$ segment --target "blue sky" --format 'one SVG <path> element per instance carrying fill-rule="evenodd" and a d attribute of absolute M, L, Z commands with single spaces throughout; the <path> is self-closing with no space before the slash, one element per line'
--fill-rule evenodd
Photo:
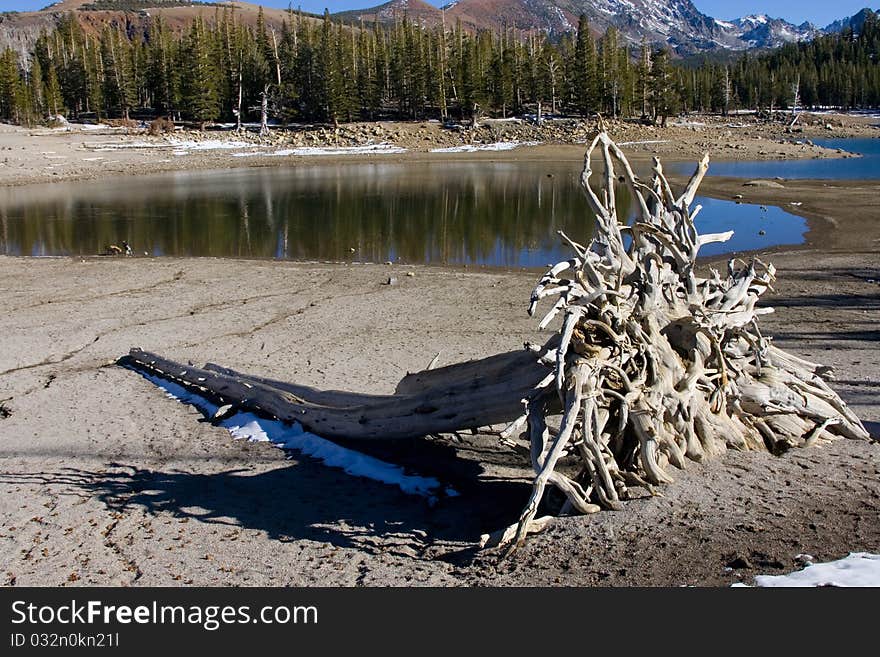
<path fill-rule="evenodd" d="M 832 2 L 825 0 L 800 0 L 796 3 L 789 0 L 693 0 L 695 5 L 704 13 L 716 18 L 729 19 L 756 13 L 764 13 L 774 17 L 780 17 L 797 24 L 808 20 L 818 25 L 823 26 L 833 21 L 853 14 L 865 6 L 877 7 L 877 0 L 839 0 Z M 294 6 L 300 6 L 305 10 L 321 14 L 325 6 L 334 12 L 343 9 L 368 7 L 382 2 L 384 0 L 294 0 Z M 21 11 L 38 9 L 50 4 L 52 0 L 0 0 L 0 11 L 17 10 Z M 286 8 L 291 0 L 255 0 L 261 5 Z M 426 0 L 436 5 L 446 4 L 449 0 Z"/>

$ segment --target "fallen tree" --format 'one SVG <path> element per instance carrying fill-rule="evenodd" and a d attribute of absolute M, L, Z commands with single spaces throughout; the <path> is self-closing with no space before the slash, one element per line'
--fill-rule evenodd
<path fill-rule="evenodd" d="M 536 517 L 548 484 L 564 493 L 566 501 L 560 513 L 621 509 L 633 486 L 649 488 L 673 482 L 668 466 L 680 468 L 731 449 L 781 451 L 839 437 L 869 439 L 863 424 L 828 385 L 830 369 L 779 350 L 758 328 L 759 316 L 773 311 L 756 305 L 775 280 L 775 268 L 757 259 L 729 261 L 726 275 L 712 269 L 706 276 L 697 275 L 696 260 L 702 245 L 729 240 L 733 232 L 700 235 L 693 222 L 700 208 L 690 209 L 709 162 L 705 156 L 682 193 L 675 196 L 656 158 L 650 185 L 641 182 L 620 150 L 603 130 L 588 147 L 581 181 L 597 224 L 590 244 L 581 245 L 560 232 L 574 257 L 549 269 L 531 294 L 530 315 L 544 299 L 555 302 L 539 325 L 542 330 L 561 317 L 561 326 L 546 344 L 480 360 L 412 374 L 401 380 L 394 395 L 377 396 L 322 390 L 245 374 L 214 365 L 196 369 L 135 349 L 120 362 L 128 367 L 181 384 L 229 409 L 247 410 L 301 425 L 320 436 L 347 440 L 406 438 L 507 424 L 498 434 L 500 441 L 528 454 L 535 473 L 532 494 L 517 524 L 483 542 L 515 549 L 529 533 L 544 528 L 550 520 Z M 631 220 L 618 216 L 614 191 L 617 182 L 627 185 L 637 207 Z M 589 185 L 597 152 L 603 163 L 598 194 Z M 552 416 L 561 416 L 558 427 L 551 427 Z"/>

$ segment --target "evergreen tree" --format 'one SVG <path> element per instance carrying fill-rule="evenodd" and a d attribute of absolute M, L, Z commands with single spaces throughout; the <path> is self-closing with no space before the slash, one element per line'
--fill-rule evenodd
<path fill-rule="evenodd" d="M 101 44 L 102 60 L 104 67 L 104 84 L 103 95 L 108 111 L 118 111 L 124 119 L 128 119 L 130 111 L 136 105 L 138 97 L 137 88 L 134 50 L 128 39 L 124 37 L 119 29 L 107 27 L 101 33 Z"/>
<path fill-rule="evenodd" d="M 599 81 L 596 45 L 592 35 L 586 15 L 582 14 L 580 17 L 576 36 L 572 76 L 574 104 L 579 113 L 585 116 L 599 109 Z"/>
<path fill-rule="evenodd" d="M 652 59 L 651 71 L 649 78 L 649 95 L 654 121 L 660 120 L 661 125 L 665 128 L 667 117 L 678 112 L 680 104 L 678 87 L 670 63 L 670 52 L 665 48 L 654 52 Z"/>
<path fill-rule="evenodd" d="M 149 46 L 146 57 L 146 75 L 150 101 L 152 106 L 158 113 L 170 115 L 178 105 L 179 73 L 176 63 L 177 55 L 176 43 L 160 14 L 151 26 L 149 33 Z"/>
<path fill-rule="evenodd" d="M 206 122 L 217 119 L 219 115 L 219 101 L 217 89 L 217 78 L 205 24 L 200 16 L 193 23 L 184 43 L 181 53 L 181 101 L 187 116 L 198 123 L 202 130 Z"/>
<path fill-rule="evenodd" d="M 46 115 L 44 82 L 41 64 L 39 58 L 34 57 L 32 60 L 28 78 L 29 95 L 31 100 L 31 104 L 34 114 L 41 117 Z"/>
<path fill-rule="evenodd" d="M 793 107 L 796 87 L 800 106 L 877 107 L 880 103 L 880 21 L 870 15 L 858 33 L 848 30 L 758 54 L 747 53 L 725 65 L 707 59 L 700 64 L 681 64 L 666 50 L 654 51 L 646 41 L 632 51 L 613 27 L 596 41 L 585 16 L 580 17 L 576 34 L 550 37 L 537 31 L 521 32 L 507 28 L 469 32 L 460 23 L 427 27 L 402 16 L 388 26 L 376 24 L 354 28 L 334 22 L 326 11 L 322 22 L 290 10 L 280 29 L 258 9 L 255 25 L 240 21 L 229 6 L 215 8 L 212 19 L 194 18 L 181 38 L 157 15 L 140 31 L 109 25 L 98 35 L 85 31 L 74 12 L 62 14 L 55 28 L 39 36 L 25 68 L 15 55 L 3 54 L 2 118 L 21 122 L 58 113 L 128 116 L 135 109 L 159 114 L 180 113 L 201 124 L 222 117 L 259 116 L 265 97 L 266 116 L 335 122 L 355 119 L 502 116 L 539 107 L 543 111 L 624 116 L 640 115 L 661 122 L 681 110 L 727 112 L 739 107 L 779 110 Z"/>
<path fill-rule="evenodd" d="M 21 122 L 23 116 L 21 80 L 17 55 L 10 47 L 0 53 L 0 119 L 15 122 Z"/>

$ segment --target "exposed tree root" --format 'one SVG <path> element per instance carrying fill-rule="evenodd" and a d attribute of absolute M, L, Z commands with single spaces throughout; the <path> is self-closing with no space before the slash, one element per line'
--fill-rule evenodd
<path fill-rule="evenodd" d="M 510 422 L 498 435 L 500 442 L 529 455 L 535 475 L 532 493 L 517 523 L 496 535 L 483 537 L 482 544 L 514 550 L 530 534 L 550 525 L 552 517 L 535 518 L 549 485 L 561 491 L 566 500 L 560 512 L 594 513 L 602 509 L 619 510 L 630 496 L 629 486 L 648 488 L 673 482 L 669 469 L 722 454 L 726 449 L 782 451 L 838 437 L 869 439 L 864 426 L 826 382 L 831 370 L 789 354 L 775 347 L 758 329 L 758 317 L 773 310 L 755 306 L 774 281 L 776 269 L 762 261 L 731 259 L 724 275 L 712 269 L 705 279 L 694 272 L 701 246 L 730 239 L 732 232 L 700 235 L 693 222 L 700 208 L 690 208 L 709 163 L 705 156 L 682 194 L 676 197 L 656 159 L 650 186 L 639 181 L 619 147 L 602 130 L 587 149 L 581 181 L 597 224 L 591 244 L 583 247 L 562 233 L 574 256 L 550 268 L 531 294 L 530 315 L 545 298 L 556 301 L 539 326 L 543 329 L 561 314 L 562 326 L 545 345 L 468 363 L 426 370 L 403 378 L 394 395 L 376 396 L 324 391 L 239 373 L 214 365 L 199 370 L 135 349 L 122 361 L 126 366 L 176 381 L 224 404 L 299 423 L 320 436 L 351 439 L 410 438 Z M 630 222 L 618 216 L 613 190 L 620 174 L 638 208 Z M 589 187 L 594 156 L 598 151 L 604 164 L 599 195 Z M 547 418 L 561 412 L 561 426 L 552 429 Z"/>
<path fill-rule="evenodd" d="M 778 350 L 758 329 L 758 316 L 772 311 L 755 305 L 775 279 L 775 268 L 754 258 L 750 261 L 730 260 L 726 277 L 713 270 L 706 279 L 695 275 L 695 262 L 702 245 L 729 240 L 733 233 L 699 235 L 693 221 L 700 208 L 689 208 L 709 164 L 704 157 L 683 193 L 676 197 L 655 158 L 652 185 L 644 185 L 636 176 L 622 153 L 603 130 L 587 150 L 581 181 L 596 219 L 596 234 L 587 248 L 562 235 L 574 252 L 574 258 L 550 268 L 532 293 L 530 314 L 545 297 L 557 299 L 540 326 L 562 313 L 561 341 L 555 351 L 554 388 L 564 407 L 563 425 L 551 436 L 546 430 L 547 396 L 539 393 L 529 399 L 526 421 L 535 473 L 532 495 L 517 524 L 499 542 L 512 550 L 534 529 L 535 516 L 548 482 L 567 495 L 571 508 L 589 513 L 588 499 L 607 509 L 618 509 L 628 496 L 627 483 L 671 484 L 668 465 L 684 469 L 688 460 L 699 461 L 729 449 L 779 451 L 835 437 L 870 438 L 862 423 L 826 383 L 830 370 Z M 637 204 L 635 219 L 625 223 L 618 217 L 614 201 L 615 163 Z M 555 471 L 561 455 L 568 451 L 583 464 L 580 476 L 565 479 Z M 604 169 L 601 199 L 589 186 L 595 152 L 601 153 Z"/>

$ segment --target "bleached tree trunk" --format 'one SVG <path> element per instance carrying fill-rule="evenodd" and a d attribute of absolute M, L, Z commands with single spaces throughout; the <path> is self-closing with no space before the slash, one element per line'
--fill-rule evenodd
<path fill-rule="evenodd" d="M 238 81 L 237 102 L 236 108 L 234 112 L 236 117 L 236 132 L 240 133 L 242 130 L 242 107 L 243 89 L 242 80 L 241 61 L 239 65 Z"/>
<path fill-rule="evenodd" d="M 260 136 L 264 137 L 269 134 L 268 119 L 268 97 L 270 85 L 266 84 L 261 94 L 261 117 Z"/>

